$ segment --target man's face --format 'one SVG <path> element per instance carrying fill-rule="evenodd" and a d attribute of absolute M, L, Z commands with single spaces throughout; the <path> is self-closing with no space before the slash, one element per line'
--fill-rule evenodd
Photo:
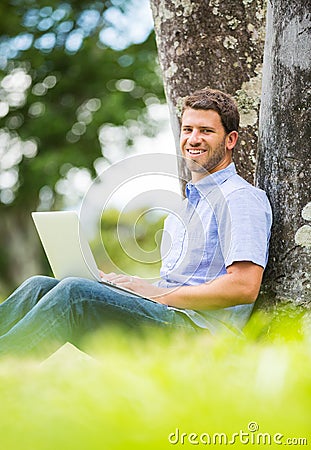
<path fill-rule="evenodd" d="M 230 145 L 232 140 L 230 136 L 234 132 L 226 134 L 219 115 L 215 110 L 198 110 L 189 108 L 184 111 L 182 118 L 180 141 L 180 147 L 188 168 L 192 174 L 192 181 L 197 181 L 207 175 L 227 167 L 232 161 L 231 154 L 237 138 L 234 141 L 234 145 Z"/>

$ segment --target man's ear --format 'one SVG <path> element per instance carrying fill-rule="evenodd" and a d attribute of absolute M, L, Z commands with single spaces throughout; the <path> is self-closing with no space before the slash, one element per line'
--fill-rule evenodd
<path fill-rule="evenodd" d="M 236 131 L 231 131 L 226 137 L 226 147 L 228 150 L 232 150 L 236 145 L 238 140 L 238 132 Z"/>

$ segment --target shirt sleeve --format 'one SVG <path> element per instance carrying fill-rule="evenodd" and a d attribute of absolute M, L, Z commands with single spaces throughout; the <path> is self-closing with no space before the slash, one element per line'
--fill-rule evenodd
<path fill-rule="evenodd" d="M 256 188 L 252 189 L 240 188 L 230 193 L 227 197 L 222 208 L 221 215 L 219 219 L 219 225 L 220 242 L 226 267 L 237 261 L 250 261 L 265 268 L 267 263 L 270 233 L 272 221 L 271 207 L 267 198 L 264 192 Z"/>

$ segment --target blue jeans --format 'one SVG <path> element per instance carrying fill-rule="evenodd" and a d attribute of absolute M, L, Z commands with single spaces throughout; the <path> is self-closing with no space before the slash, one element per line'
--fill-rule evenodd
<path fill-rule="evenodd" d="M 5 301 L 0 306 L 0 355 L 12 354 L 27 355 L 34 352 L 47 356 L 68 341 L 78 346 L 81 340 L 87 333 L 114 323 L 121 324 L 136 329 L 143 325 L 155 325 L 163 327 L 190 329 L 194 330 L 196 327 L 188 317 L 161 304 L 142 299 L 134 294 L 129 294 L 106 286 L 95 281 L 72 277 L 59 281 L 53 278 L 41 276 L 35 276 L 27 280 Z"/>

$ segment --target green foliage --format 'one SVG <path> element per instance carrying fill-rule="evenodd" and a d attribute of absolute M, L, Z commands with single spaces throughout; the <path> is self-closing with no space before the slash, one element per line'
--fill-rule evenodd
<path fill-rule="evenodd" d="M 196 448 L 188 440 L 191 432 L 198 435 L 224 433 L 231 439 L 233 433 L 247 432 L 251 442 L 242 444 L 237 437 L 232 448 L 280 448 L 272 441 L 272 445 L 256 444 L 262 433 L 269 433 L 272 440 L 277 433 L 282 433 L 282 445 L 289 438 L 305 438 L 308 445 L 296 445 L 296 448 L 307 448 L 311 441 L 310 429 L 311 369 L 310 346 L 310 329 L 305 317 L 286 319 L 286 310 L 277 320 L 282 326 L 274 329 L 275 318 L 255 315 L 249 324 L 245 339 L 227 336 L 210 336 L 204 332 L 194 334 L 149 330 L 139 335 L 123 330 L 108 329 L 104 332 L 91 336 L 85 345 L 90 357 L 67 345 L 42 364 L 32 360 L 23 361 L 11 359 L 0 363 L 0 385 L 1 407 L 0 413 L 1 447 L 7 450 L 55 450 L 139 449 L 158 450 L 174 448 L 168 441 L 169 435 L 179 430 L 179 441 L 176 448 Z M 269 325 L 271 333 L 265 335 L 261 331 Z M 215 444 L 212 448 L 222 448 L 227 445 Z M 186 433 L 183 445 L 180 433 Z M 198 443 L 197 448 L 210 446 Z"/>
<path fill-rule="evenodd" d="M 23 142 L 22 147 L 31 142 L 35 144 L 36 156 L 20 150 L 21 154 L 8 170 L 19 174 L 15 184 L 10 187 L 11 193 L 3 186 L 0 199 L 4 204 L 23 208 L 27 205 L 37 206 L 40 189 L 47 185 L 56 196 L 55 184 L 72 166 L 85 167 L 95 174 L 93 163 L 104 151 L 98 139 L 99 127 L 105 123 L 119 125 L 133 121 L 144 123 L 146 103 L 164 99 L 162 82 L 157 72 L 156 49 L 153 35 L 140 45 L 131 45 L 123 50 L 115 51 L 100 41 L 100 32 L 108 26 L 104 13 L 111 6 L 111 2 L 54 2 L 52 7 L 45 1 L 30 2 L 24 1 L 7 2 L 8 9 L 0 18 L 1 29 L 5 32 L 0 38 L 0 44 L 3 54 L 1 61 L 0 81 L 2 80 L 1 96 L 4 103 L 10 105 L 9 112 L 1 119 L 0 134 L 9 141 L 3 151 L 9 152 L 15 138 Z M 95 14 L 95 19 L 89 23 L 81 20 L 86 12 Z M 19 43 L 13 39 L 24 36 L 19 48 L 30 47 L 19 51 L 12 50 Z M 119 11 L 125 8 L 126 2 L 117 2 Z M 154 126 L 149 124 L 143 131 L 154 132 Z M 18 94 L 13 91 L 18 79 L 19 81 Z M 43 20 L 51 21 L 49 27 L 42 25 Z M 3 25 L 9 17 L 10 27 Z M 78 42 L 81 38 L 81 45 L 75 44 L 73 35 Z M 33 42 L 26 45 L 26 36 Z M 47 36 L 53 37 L 51 44 Z M 12 17 L 7 14 L 11 10 Z"/>

